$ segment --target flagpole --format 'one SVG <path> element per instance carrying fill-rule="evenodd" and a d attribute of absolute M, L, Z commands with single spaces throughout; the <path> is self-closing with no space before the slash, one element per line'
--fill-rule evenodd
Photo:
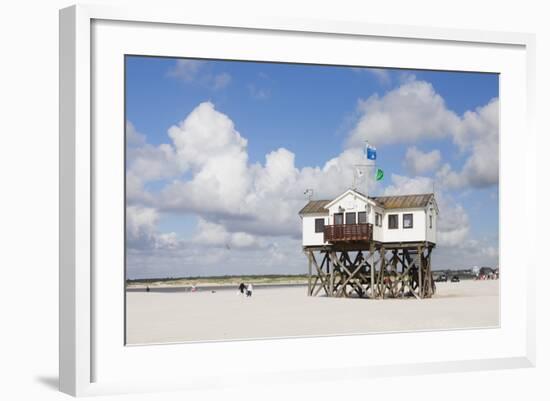
<path fill-rule="evenodd" d="M 364 156 L 366 160 L 366 164 L 367 170 L 366 168 L 365 190 L 365 194 L 368 198 L 369 194 L 368 189 L 370 173 L 368 173 L 368 168 L 372 168 L 373 170 L 370 171 L 374 171 L 375 166 L 376 168 L 376 153 L 375 153 L 374 154 L 374 158 L 372 159 L 369 158 L 369 148 L 372 148 L 371 147 L 368 142 L 368 140 L 365 140 L 365 145 Z M 376 148 L 373 148 L 375 152 L 376 152 Z"/>
<path fill-rule="evenodd" d="M 366 167 L 367 167 L 365 174 L 366 174 L 365 181 L 365 194 L 368 198 L 369 194 L 368 191 L 369 179 L 369 175 L 368 170 L 370 166 L 367 163 Z"/>

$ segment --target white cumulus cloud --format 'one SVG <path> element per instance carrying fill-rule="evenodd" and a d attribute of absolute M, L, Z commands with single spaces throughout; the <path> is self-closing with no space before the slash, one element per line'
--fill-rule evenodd
<path fill-rule="evenodd" d="M 367 73 L 373 76 L 377 80 L 380 85 L 386 86 L 390 84 L 392 80 L 391 78 L 390 71 L 387 69 L 378 68 L 370 67 L 357 67 L 351 69 L 356 73 Z"/>
<path fill-rule="evenodd" d="M 135 202 L 151 204 L 153 201 L 153 195 L 145 190 L 145 184 L 148 182 L 166 179 L 180 175 L 185 170 L 185 166 L 181 165 L 175 153 L 173 146 L 166 144 L 162 144 L 158 146 L 151 145 L 145 142 L 145 136 L 137 132 L 133 124 L 128 120 L 126 126 L 127 127 L 126 136 L 128 142 L 126 157 L 126 197 L 129 202 Z"/>
<path fill-rule="evenodd" d="M 173 249 L 182 246 L 182 242 L 178 238 L 176 233 L 158 233 L 157 226 L 159 216 L 158 212 L 153 208 L 143 207 L 132 205 L 126 207 L 126 234 L 127 246 L 132 249 Z"/>
<path fill-rule="evenodd" d="M 404 84 L 399 87 L 388 92 L 382 97 L 376 94 L 372 95 L 368 99 L 359 101 L 358 108 L 359 117 L 356 125 L 350 133 L 348 140 L 348 146 L 361 146 L 367 139 L 377 146 L 394 143 L 409 143 L 428 138 L 442 138 L 459 130 L 460 118 L 446 107 L 444 99 L 437 93 L 429 82 L 415 80 Z"/>
<path fill-rule="evenodd" d="M 187 84 L 194 83 L 207 87 L 213 90 L 219 90 L 224 88 L 229 85 L 232 79 L 231 75 L 226 72 L 215 74 L 208 71 L 209 62 L 208 61 L 187 59 L 178 59 L 173 68 L 170 69 L 167 74 L 170 77 L 178 79 Z"/>
<path fill-rule="evenodd" d="M 352 184 L 355 166 L 364 160 L 360 149 L 348 149 L 319 167 L 306 167 L 299 170 L 295 165 L 295 154 L 288 149 L 280 148 L 267 154 L 264 163 L 248 163 L 247 140 L 242 137 L 229 117 L 216 109 L 212 103 L 206 102 L 199 105 L 180 123 L 170 128 L 168 132 L 171 139 L 173 152 L 165 152 L 166 161 L 174 164 L 183 173 L 170 181 L 158 194 L 155 205 L 162 210 L 170 210 L 179 212 L 198 213 L 214 223 L 224 225 L 229 232 L 247 232 L 256 235 L 287 235 L 298 236 L 300 232 L 300 223 L 296 213 L 303 205 L 305 199 L 303 193 L 306 188 L 314 189 L 316 197 L 334 197 Z M 144 172 L 144 176 L 152 175 Z"/>
<path fill-rule="evenodd" d="M 210 245 L 220 247 L 225 247 L 229 249 L 234 248 L 242 248 L 261 247 L 262 243 L 257 238 L 250 234 L 243 232 L 235 232 L 231 233 L 222 225 L 207 221 L 201 218 L 199 218 L 197 226 L 197 231 L 193 237 L 192 242 L 199 245 Z"/>
<path fill-rule="evenodd" d="M 126 121 L 126 143 L 128 147 L 137 146 L 141 146 L 145 144 L 146 140 L 145 135 L 141 133 L 138 132 L 134 126 L 130 121 Z"/>
<path fill-rule="evenodd" d="M 197 79 L 200 71 L 205 64 L 205 61 L 196 60 L 182 59 L 178 59 L 172 69 L 167 72 L 169 76 L 178 78 L 186 82 L 191 82 Z"/>
<path fill-rule="evenodd" d="M 421 174 L 435 170 L 439 165 L 441 161 L 441 154 L 439 150 L 434 150 L 430 152 L 423 152 L 414 146 L 408 148 L 405 157 L 404 162 L 405 166 L 409 172 L 413 175 Z"/>
<path fill-rule="evenodd" d="M 464 164 L 459 170 L 453 170 L 450 164 L 445 163 L 437 173 L 438 181 L 448 188 L 457 189 L 472 187 L 478 188 L 498 184 L 499 101 L 495 98 L 485 105 L 474 110 L 467 111 L 461 116 L 448 109 L 443 98 L 438 94 L 430 83 L 416 80 L 413 75 L 399 87 L 388 92 L 383 97 L 376 94 L 358 102 L 358 120 L 349 135 L 347 143 L 349 147 L 361 146 L 366 139 L 378 146 L 399 143 L 415 143 L 422 140 L 450 138 L 460 151 L 468 156 Z M 423 158 L 413 158 L 419 151 L 414 147 L 409 149 L 405 161 L 406 165 L 413 174 L 427 172 L 439 165 L 441 157 L 437 152 L 431 152 Z"/>
<path fill-rule="evenodd" d="M 461 246 L 468 237 L 470 233 L 470 224 L 468 215 L 463 206 L 459 204 L 452 198 L 437 188 L 435 195 L 439 210 L 437 229 L 437 237 L 438 245 L 445 247 Z M 434 187 L 434 180 L 430 178 L 418 176 L 412 178 L 393 174 L 391 179 L 393 183 L 387 187 L 384 192 L 385 195 L 401 195 L 414 194 L 433 193 Z"/>
<path fill-rule="evenodd" d="M 164 207 L 182 210 L 199 210 L 204 212 L 239 213 L 243 206 L 242 202 L 246 195 L 250 184 L 250 179 L 247 168 L 248 156 L 246 148 L 247 142 L 236 130 L 233 123 L 226 115 L 215 110 L 213 104 L 208 101 L 199 105 L 179 125 L 171 127 L 168 132 L 173 142 L 178 160 L 185 170 L 190 170 L 191 178 L 175 180 L 161 192 L 161 203 Z"/>
<path fill-rule="evenodd" d="M 453 189 L 468 187 L 479 188 L 498 184 L 499 176 L 499 99 L 493 99 L 488 104 L 473 111 L 469 111 L 465 113 L 462 126 L 454 135 L 454 141 L 463 152 L 468 152 L 469 156 L 460 171 L 453 171 L 449 164 L 444 165 L 438 173 L 438 180 L 444 185 Z"/>

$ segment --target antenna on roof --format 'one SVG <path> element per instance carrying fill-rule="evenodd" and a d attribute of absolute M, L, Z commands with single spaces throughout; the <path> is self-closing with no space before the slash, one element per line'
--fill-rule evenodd
<path fill-rule="evenodd" d="M 367 179 L 366 174 L 365 176 L 366 171 L 365 170 L 367 166 L 363 164 L 354 164 L 353 167 L 354 167 L 353 178 L 352 189 L 357 190 L 359 186 L 362 181 Z"/>
<path fill-rule="evenodd" d="M 304 194 L 309 201 L 311 201 L 313 197 L 314 192 L 313 189 L 306 189 L 304 192 Z"/>

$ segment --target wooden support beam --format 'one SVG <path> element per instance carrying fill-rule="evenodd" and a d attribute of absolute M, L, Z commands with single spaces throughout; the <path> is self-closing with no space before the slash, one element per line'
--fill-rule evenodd
<path fill-rule="evenodd" d="M 311 295 L 317 295 L 313 293 L 315 292 L 314 291 L 317 287 L 317 282 L 319 281 L 319 277 L 317 276 L 316 275 L 313 279 L 313 282 L 311 288 Z M 319 286 L 319 288 L 322 288 L 322 286 Z"/>
<path fill-rule="evenodd" d="M 323 289 L 325 290 L 325 293 L 328 297 L 328 289 L 326 283 L 321 279 L 320 278 L 321 283 L 318 286 L 313 295 L 313 296 L 317 296 L 322 288 Z"/>
<path fill-rule="evenodd" d="M 374 255 L 375 247 L 373 242 L 371 242 L 369 251 L 369 255 L 371 260 L 370 265 L 370 282 L 371 298 L 376 298 L 375 289 L 374 276 L 375 272 Z"/>
<path fill-rule="evenodd" d="M 429 279 L 429 296 L 432 297 L 435 293 L 434 283 L 433 279 L 433 275 L 431 267 L 431 258 L 432 246 L 428 248 L 426 259 L 427 257 L 427 272 Z"/>
<path fill-rule="evenodd" d="M 329 281 L 328 285 L 329 287 L 329 296 L 331 297 L 333 296 L 334 286 L 334 265 L 335 264 L 331 263 L 331 258 L 327 256 L 327 266 L 329 273 L 328 277 Z"/>
<path fill-rule="evenodd" d="M 312 294 L 312 252 L 314 251 L 309 250 L 308 252 L 307 250 L 308 258 L 308 296 L 311 296 Z"/>
<path fill-rule="evenodd" d="M 325 292 L 329 297 L 329 290 L 327 280 L 328 282 L 328 274 L 324 273 L 322 269 L 318 264 L 315 258 L 314 254 L 312 254 L 312 261 L 317 271 L 318 277 L 321 281 L 320 285 L 318 289 L 315 293 L 314 295 L 317 295 L 321 288 L 325 288 Z M 325 253 L 325 258 L 323 262 L 324 264 L 327 257 Z"/>
<path fill-rule="evenodd" d="M 421 246 L 418 246 L 417 251 L 417 256 L 420 260 L 420 265 L 418 269 L 418 276 L 419 296 L 420 298 L 424 298 L 423 289 L 422 271 L 423 269 L 423 261 L 422 254 L 423 250 Z"/>
<path fill-rule="evenodd" d="M 355 276 L 361 269 L 363 267 L 362 264 L 359 264 L 352 272 L 351 274 L 347 276 L 347 277 L 342 284 L 342 286 L 337 294 L 337 296 L 343 295 L 341 294 L 346 292 L 345 291 L 346 286 Z"/>
<path fill-rule="evenodd" d="M 385 251 L 384 247 L 381 247 L 379 252 L 380 252 L 379 262 L 380 264 L 380 271 L 378 279 L 378 293 L 381 298 L 384 299 L 385 287 L 384 278 L 385 280 L 385 270 L 386 266 Z"/>
<path fill-rule="evenodd" d="M 308 266 L 307 295 L 316 296 L 322 289 L 328 297 L 366 296 L 372 299 L 379 298 L 413 296 L 420 298 L 432 297 L 435 292 L 431 267 L 431 253 L 434 245 L 417 243 L 414 247 L 403 247 L 387 249 L 383 244 L 370 242 L 368 252 L 364 249 L 342 249 L 330 247 L 319 249 L 303 248 L 308 259 Z M 320 252 L 322 259 L 320 265 L 317 261 L 315 252 Z"/>

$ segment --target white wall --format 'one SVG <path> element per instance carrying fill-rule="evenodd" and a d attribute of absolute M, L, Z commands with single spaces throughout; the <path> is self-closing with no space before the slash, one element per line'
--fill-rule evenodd
<path fill-rule="evenodd" d="M 430 242 L 436 243 L 437 241 L 437 223 L 438 217 L 435 211 L 428 211 L 428 213 L 426 219 L 426 240 Z M 430 229 L 429 222 L 429 217 L 430 213 L 433 217 L 432 223 L 432 227 Z"/>
<path fill-rule="evenodd" d="M 328 225 L 328 214 L 307 215 L 302 217 L 302 242 L 303 246 L 317 246 L 325 244 L 324 240 L 324 236 L 323 232 L 319 233 L 315 233 L 315 220 L 319 218 L 323 218 L 325 222 L 325 225 Z"/>
<path fill-rule="evenodd" d="M 387 210 L 384 215 L 383 228 L 383 242 L 401 242 L 424 241 L 426 240 L 426 215 L 424 209 L 393 209 L 391 210 Z M 403 227 L 403 213 L 413 213 L 413 227 L 405 229 Z M 388 215 L 397 214 L 399 224 L 397 229 L 389 229 L 389 219 Z"/>
<path fill-rule="evenodd" d="M 384 211 L 381 207 L 375 206 L 369 216 L 369 220 L 367 221 L 373 225 L 373 239 L 377 241 L 383 242 L 384 240 Z M 380 213 L 381 215 L 382 225 L 380 226 L 376 226 L 375 221 L 375 213 Z"/>

